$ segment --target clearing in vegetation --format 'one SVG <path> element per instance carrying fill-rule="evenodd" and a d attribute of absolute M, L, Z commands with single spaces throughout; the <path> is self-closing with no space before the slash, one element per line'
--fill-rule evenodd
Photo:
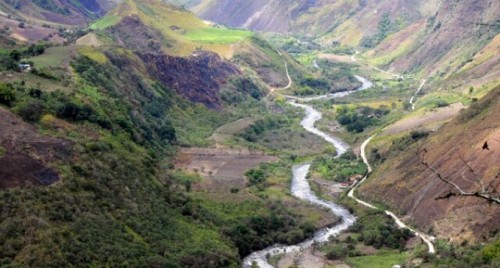
<path fill-rule="evenodd" d="M 197 30 L 188 31 L 185 36 L 187 40 L 199 43 L 222 44 L 230 44 L 242 41 L 247 38 L 252 36 L 253 34 L 252 32 L 244 30 L 231 29 L 217 28 L 202 28 Z"/>

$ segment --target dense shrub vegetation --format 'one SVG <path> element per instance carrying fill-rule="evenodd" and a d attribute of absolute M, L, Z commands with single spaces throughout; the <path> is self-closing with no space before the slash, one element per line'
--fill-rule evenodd
<path fill-rule="evenodd" d="M 19 64 L 21 60 L 27 57 L 37 56 L 38 55 L 43 54 L 47 46 L 46 44 L 41 43 L 35 44 L 27 45 L 10 49 L 4 49 L 0 48 L 0 71 L 12 70 L 16 71 L 20 71 Z"/>
<path fill-rule="evenodd" d="M 262 134 L 266 131 L 279 128 L 289 123 L 290 122 L 288 118 L 283 116 L 268 116 L 258 120 L 253 124 L 244 130 L 240 135 L 242 137 L 246 140 L 251 142 L 255 142 L 261 134 Z"/>
<path fill-rule="evenodd" d="M 364 175 L 366 172 L 366 166 L 361 159 L 357 159 L 355 155 L 351 152 L 343 154 L 340 158 L 335 158 L 335 155 L 324 155 L 316 158 L 312 165 L 311 171 L 313 175 L 323 179 L 332 180 L 339 182 L 344 182 L 354 175 Z"/>
<path fill-rule="evenodd" d="M 68 80 L 66 89 L 49 90 L 23 81 L 0 84 L 0 104 L 8 107 L 28 122 L 32 123 L 46 134 L 65 137 L 73 143 L 73 156 L 53 164 L 65 181 L 54 187 L 1 190 L 0 196 L 0 263 L 5 266 L 70 267 L 85 263 L 91 266 L 174 267 L 239 267 L 241 258 L 250 251 L 262 248 L 277 242 L 294 243 L 312 234 L 314 228 L 300 217 L 289 212 L 283 205 L 271 200 L 259 199 L 251 202 L 251 213 L 241 214 L 241 206 L 233 204 L 221 204 L 190 197 L 191 184 L 197 177 L 161 167 L 160 163 L 174 155 L 177 144 L 196 145 L 205 141 L 215 128 L 241 115 L 229 114 L 232 110 L 228 108 L 228 112 L 218 112 L 190 103 L 159 83 L 147 79 L 124 58 L 109 50 L 106 57 L 113 59 L 104 63 L 99 63 L 86 56 L 78 56 L 70 63 L 76 75 L 74 82 Z M 253 100 L 261 98 L 262 93 L 252 81 L 238 80 L 227 88 L 240 89 L 242 107 L 254 107 Z M 256 123 L 246 134 L 250 137 L 282 123 L 281 119 L 270 117 Z M 253 183 L 265 185 L 266 169 L 251 174 Z M 52 70 L 47 68 L 47 73 L 51 76 Z"/>
<path fill-rule="evenodd" d="M 363 132 L 365 128 L 377 124 L 379 118 L 387 114 L 391 111 L 385 107 L 378 108 L 376 109 L 369 107 L 348 108 L 347 106 L 342 106 L 337 109 L 337 119 L 340 124 L 346 127 L 347 131 L 356 133 Z"/>
<path fill-rule="evenodd" d="M 295 216 L 291 214 L 284 208 L 282 204 L 278 204 L 270 208 L 269 215 L 257 215 L 244 220 L 243 222 L 235 224 L 226 231 L 228 235 L 238 248 L 240 256 L 246 256 L 253 251 L 270 246 L 277 242 L 287 244 L 294 244 L 298 243 L 306 238 L 311 236 L 314 232 L 314 226 L 309 223 L 301 223 L 297 221 Z"/>

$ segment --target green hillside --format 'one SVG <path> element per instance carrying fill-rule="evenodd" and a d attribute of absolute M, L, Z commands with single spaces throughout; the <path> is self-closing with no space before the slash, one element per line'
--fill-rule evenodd
<path fill-rule="evenodd" d="M 320 242 L 301 244 L 302 249 L 267 253 L 262 259 L 275 267 L 441 267 L 497 267 L 500 260 L 498 236 L 499 205 L 476 195 L 437 198 L 453 190 L 418 161 L 417 151 L 423 146 L 430 162 L 466 190 L 483 187 L 496 197 L 499 151 L 500 69 L 498 11 L 500 7 L 495 1 L 407 0 L 388 1 L 302 0 L 112 0 L 8 0 L 0 2 L 0 267 L 149 267 L 188 268 L 259 267 L 254 263 L 243 266 L 244 257 L 274 245 L 297 245 L 313 237 L 318 229 L 350 225 L 339 233 Z M 430 244 L 383 212 L 389 208 L 401 221 L 422 234 L 437 237 L 430 242 L 438 252 L 432 253 Z M 365 207 L 347 194 L 356 185 L 355 195 L 374 206 Z M 464 24 L 464 17 L 481 23 Z M 344 208 L 341 214 L 330 201 Z"/>

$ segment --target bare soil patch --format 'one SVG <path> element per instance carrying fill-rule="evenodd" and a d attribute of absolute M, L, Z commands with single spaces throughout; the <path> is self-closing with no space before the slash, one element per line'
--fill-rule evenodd
<path fill-rule="evenodd" d="M 53 43 L 59 43 L 59 44 L 64 42 L 64 38 L 60 37 L 57 29 L 48 28 L 35 25 L 31 25 L 26 23 L 25 22 L 24 27 L 18 27 L 21 25 L 18 21 L 4 17 L 0 17 L 0 28 L 8 28 L 8 34 L 10 37 L 23 42 L 28 41 L 35 42 L 40 41 L 44 39 Z"/>
<path fill-rule="evenodd" d="M 94 33 L 90 33 L 80 38 L 76 41 L 76 45 L 83 46 L 90 46 L 97 47 L 101 46 L 101 42 L 100 42 L 97 37 Z"/>
<path fill-rule="evenodd" d="M 216 142 L 218 146 L 223 143 L 230 138 L 235 134 L 239 133 L 252 124 L 257 120 L 255 118 L 247 117 L 249 118 L 244 118 L 231 122 L 220 127 L 215 130 L 213 135 L 209 138 L 212 140 Z"/>
<path fill-rule="evenodd" d="M 0 144 L 5 151 L 0 157 L 0 189 L 16 187 L 23 187 L 33 185 L 50 185 L 60 180 L 60 178 L 56 170 L 52 168 L 52 162 L 70 157 L 72 144 L 71 142 L 64 140 L 41 135 L 37 131 L 35 127 L 26 123 L 6 109 L 0 107 Z"/>
<path fill-rule="evenodd" d="M 229 193 L 232 188 L 243 189 L 247 183 L 245 175 L 247 171 L 256 167 L 261 163 L 276 161 L 279 157 L 270 156 L 258 151 L 251 151 L 247 149 L 227 149 L 205 148 L 183 148 L 179 154 L 175 163 L 175 167 L 199 174 L 203 179 L 202 181 L 193 186 L 193 190 L 205 191 L 209 193 Z"/>
<path fill-rule="evenodd" d="M 341 55 L 325 53 L 322 53 L 318 55 L 319 60 L 320 59 L 325 59 L 331 61 L 349 63 L 356 63 L 351 60 L 351 56 L 349 55 Z"/>
<path fill-rule="evenodd" d="M 422 115 L 409 117 L 398 121 L 390 126 L 384 131 L 383 135 L 388 135 L 411 131 L 416 130 L 433 130 L 454 117 L 458 114 L 461 109 L 465 108 L 464 104 L 459 103 L 455 103 L 455 104 L 445 107 L 429 111 Z"/>

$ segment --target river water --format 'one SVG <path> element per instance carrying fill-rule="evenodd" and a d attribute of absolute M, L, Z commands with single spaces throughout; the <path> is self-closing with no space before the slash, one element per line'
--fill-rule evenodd
<path fill-rule="evenodd" d="M 324 200 L 317 197 L 311 189 L 307 177 L 310 167 L 309 163 L 293 166 L 293 175 L 291 185 L 291 192 L 293 196 L 321 207 L 329 209 L 332 213 L 341 218 L 340 223 L 332 227 L 327 228 L 323 228 L 315 232 L 313 238 L 306 240 L 299 244 L 289 246 L 279 245 L 275 245 L 260 251 L 253 252 L 243 260 L 243 268 L 250 268 L 254 262 L 261 268 L 274 268 L 267 261 L 267 257 L 285 253 L 299 252 L 311 246 L 315 243 L 327 242 L 331 236 L 335 236 L 346 230 L 355 223 L 356 217 L 345 208 L 330 201 Z M 355 91 L 342 92 L 312 97 L 304 98 L 299 98 L 288 96 L 290 105 L 304 109 L 306 115 L 300 123 L 304 129 L 318 136 L 334 146 L 337 151 L 337 157 L 345 153 L 350 147 L 340 139 L 323 132 L 315 127 L 315 123 L 322 118 L 322 114 L 311 106 L 295 102 L 298 101 L 305 102 L 315 100 L 337 98 L 346 96 Z M 363 84 L 356 91 L 368 89 L 374 85 L 365 78 L 358 76 L 354 76 Z"/>

